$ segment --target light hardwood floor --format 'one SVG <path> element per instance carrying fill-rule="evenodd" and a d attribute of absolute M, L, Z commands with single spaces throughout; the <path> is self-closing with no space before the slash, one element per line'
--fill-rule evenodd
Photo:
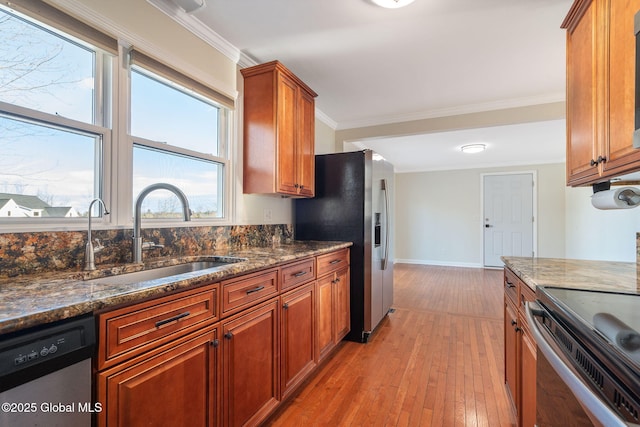
<path fill-rule="evenodd" d="M 478 269 L 395 264 L 394 311 L 385 318 L 367 344 L 344 342 L 333 356 L 266 425 L 275 426 L 515 426 L 515 416 L 504 386 L 503 347 L 503 300 L 502 271 Z"/>

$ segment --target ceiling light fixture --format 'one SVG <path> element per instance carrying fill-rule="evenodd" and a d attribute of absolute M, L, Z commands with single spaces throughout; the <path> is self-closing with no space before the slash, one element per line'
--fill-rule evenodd
<path fill-rule="evenodd" d="M 478 153 L 483 151 L 487 148 L 485 144 L 469 144 L 461 147 L 460 149 L 463 153 L 467 153 L 471 154 L 472 153 Z"/>
<path fill-rule="evenodd" d="M 185 13 L 189 14 L 194 12 L 205 7 L 206 5 L 205 0 L 173 0 L 175 4 L 181 8 Z"/>
<path fill-rule="evenodd" d="M 403 7 L 413 2 L 415 0 L 372 0 L 373 2 L 379 6 L 386 8 L 398 8 Z"/>

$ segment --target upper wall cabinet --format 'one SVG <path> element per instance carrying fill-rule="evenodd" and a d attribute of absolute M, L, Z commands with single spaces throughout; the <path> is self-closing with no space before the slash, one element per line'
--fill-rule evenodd
<path fill-rule="evenodd" d="M 244 193 L 279 194 L 284 196 L 301 197 L 314 197 L 314 177 L 315 97 L 318 95 L 278 61 L 274 61 L 241 70 L 244 80 Z"/>
<path fill-rule="evenodd" d="M 562 25 L 567 31 L 566 49 L 567 53 L 567 185 L 575 186 L 592 184 L 604 181 L 619 175 L 640 170 L 640 150 L 633 148 L 635 97 L 635 54 L 634 15 L 640 8 L 640 0 L 576 0 Z"/>

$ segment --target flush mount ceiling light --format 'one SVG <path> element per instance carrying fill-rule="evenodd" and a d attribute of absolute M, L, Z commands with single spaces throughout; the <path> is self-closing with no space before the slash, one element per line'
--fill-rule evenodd
<path fill-rule="evenodd" d="M 379 6 L 386 8 L 398 8 L 403 7 L 413 2 L 415 0 L 372 0 L 373 2 Z"/>
<path fill-rule="evenodd" d="M 484 144 L 469 144 L 461 147 L 460 150 L 464 153 L 469 153 L 469 154 L 482 152 L 486 149 L 486 145 Z"/>

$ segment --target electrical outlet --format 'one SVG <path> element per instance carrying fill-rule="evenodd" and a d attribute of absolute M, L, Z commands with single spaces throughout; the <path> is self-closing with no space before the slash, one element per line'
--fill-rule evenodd
<path fill-rule="evenodd" d="M 263 218 L 265 222 L 269 222 L 272 221 L 272 213 L 271 209 L 265 209 L 267 208 L 263 209 Z"/>

